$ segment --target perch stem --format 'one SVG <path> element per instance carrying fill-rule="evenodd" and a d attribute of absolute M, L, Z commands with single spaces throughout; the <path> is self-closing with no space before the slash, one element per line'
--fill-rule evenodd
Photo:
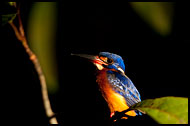
<path fill-rule="evenodd" d="M 18 14 L 19 24 L 19 31 L 17 28 L 13 23 L 14 22 L 9 22 L 9 23 L 13 29 L 18 40 L 20 40 L 22 42 L 23 46 L 25 49 L 27 54 L 29 55 L 30 59 L 34 65 L 34 66 L 36 70 L 40 81 L 42 96 L 44 106 L 47 117 L 51 119 L 49 121 L 50 123 L 51 124 L 58 124 L 56 117 L 52 117 L 54 116 L 54 113 L 51 108 L 50 101 L 48 95 L 48 93 L 46 83 L 45 77 L 44 75 L 38 59 L 36 56 L 29 47 L 25 36 L 24 33 L 24 31 L 20 16 L 19 12 Z"/>

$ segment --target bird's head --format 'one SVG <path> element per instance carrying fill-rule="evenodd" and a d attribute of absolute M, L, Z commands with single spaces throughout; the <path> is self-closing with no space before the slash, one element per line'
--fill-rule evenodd
<path fill-rule="evenodd" d="M 74 55 L 89 59 L 90 61 L 94 63 L 99 70 L 101 70 L 105 68 L 112 70 L 118 71 L 124 73 L 125 69 L 125 66 L 123 60 L 119 55 L 107 52 L 100 52 L 99 55 L 95 55 L 94 57 L 94 55 L 80 54 L 71 54 Z"/>

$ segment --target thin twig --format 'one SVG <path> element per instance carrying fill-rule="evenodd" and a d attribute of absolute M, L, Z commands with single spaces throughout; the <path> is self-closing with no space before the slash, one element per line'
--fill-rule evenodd
<path fill-rule="evenodd" d="M 18 14 L 19 24 L 19 31 L 17 28 L 14 24 L 13 22 L 9 22 L 9 23 L 12 27 L 18 40 L 20 40 L 22 42 L 23 46 L 25 49 L 27 54 L 29 55 L 30 59 L 34 65 L 34 66 L 36 70 L 37 71 L 41 86 L 42 97 L 45 110 L 47 117 L 51 119 L 49 120 L 50 124 L 58 124 L 56 117 L 52 117 L 54 116 L 54 113 L 51 108 L 50 101 L 48 95 L 48 93 L 46 83 L 45 77 L 44 75 L 38 59 L 36 56 L 29 47 L 25 36 L 23 27 L 22 23 L 19 12 Z"/>

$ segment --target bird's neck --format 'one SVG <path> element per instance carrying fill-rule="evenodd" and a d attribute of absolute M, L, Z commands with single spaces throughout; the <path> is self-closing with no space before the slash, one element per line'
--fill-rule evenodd
<path fill-rule="evenodd" d="M 112 89 L 112 87 L 108 81 L 108 74 L 112 74 L 116 72 L 109 69 L 105 68 L 104 69 L 97 72 L 97 76 L 96 77 L 97 79 L 96 80 L 99 85 L 101 91 L 105 91 L 106 90 L 107 92 L 107 89 Z M 105 93 L 103 92 L 102 92 L 103 94 Z"/>
<path fill-rule="evenodd" d="M 97 79 L 98 80 L 96 80 L 99 85 L 99 86 L 101 90 L 102 91 L 102 90 L 110 87 L 110 85 L 108 83 L 107 79 L 107 75 L 108 69 L 104 68 L 104 69 L 97 72 L 97 77 L 96 75 Z M 102 92 L 102 93 L 103 93 L 104 92 Z"/>

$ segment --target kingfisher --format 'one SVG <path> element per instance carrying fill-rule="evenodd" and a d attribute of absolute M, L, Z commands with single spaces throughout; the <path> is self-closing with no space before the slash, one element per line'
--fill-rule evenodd
<path fill-rule="evenodd" d="M 139 102 L 141 102 L 140 94 L 136 88 L 131 80 L 126 76 L 125 71 L 125 67 L 124 62 L 121 56 L 112 53 L 106 52 L 100 52 L 99 55 L 76 54 L 71 54 L 74 55 L 79 56 L 85 58 L 86 58 L 92 62 L 97 68 L 97 73 L 96 80 L 99 86 L 100 92 L 101 90 L 102 95 L 108 104 L 108 106 L 110 110 L 110 117 L 114 116 L 116 112 L 121 112 L 125 110 L 129 109 L 129 107 Z M 132 116 L 141 115 L 142 113 L 136 110 L 131 110 L 125 113 L 125 114 L 129 116 Z"/>

